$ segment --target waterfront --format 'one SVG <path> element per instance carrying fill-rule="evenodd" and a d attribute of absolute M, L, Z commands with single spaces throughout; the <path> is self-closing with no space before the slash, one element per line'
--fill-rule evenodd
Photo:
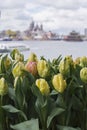
<path fill-rule="evenodd" d="M 38 57 L 43 56 L 47 58 L 48 59 L 56 58 L 61 54 L 62 56 L 71 55 L 72 55 L 73 59 L 74 58 L 82 56 L 87 56 L 87 41 L 81 42 L 74 42 L 58 41 L 11 41 L 7 42 L 8 41 L 4 42 L 0 42 L 0 44 L 4 45 L 2 44 L 4 44 L 8 46 L 12 46 L 16 45 L 14 46 L 24 45 L 29 47 L 31 49 L 27 51 L 22 51 L 23 55 L 24 53 L 25 58 L 28 58 L 29 54 L 32 52 L 36 53 Z"/>

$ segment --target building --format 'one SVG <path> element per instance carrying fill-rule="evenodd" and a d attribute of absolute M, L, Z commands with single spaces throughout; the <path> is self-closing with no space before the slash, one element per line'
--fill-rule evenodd
<path fill-rule="evenodd" d="M 42 24 L 38 25 L 40 24 L 34 22 L 33 20 L 30 24 L 28 29 L 24 31 L 24 35 L 28 38 L 26 39 L 36 39 L 34 40 L 39 39 L 41 39 L 39 40 L 43 39 L 44 32 L 43 27 L 43 25 Z"/>
<path fill-rule="evenodd" d="M 82 36 L 77 32 L 73 30 L 73 31 L 68 34 L 70 35 L 65 36 L 63 40 L 68 41 L 83 41 Z"/>
<path fill-rule="evenodd" d="M 33 31 L 34 27 L 34 22 L 33 20 L 30 24 L 29 29 L 29 31 Z"/>
<path fill-rule="evenodd" d="M 87 28 L 85 28 L 84 33 L 87 38 Z"/>

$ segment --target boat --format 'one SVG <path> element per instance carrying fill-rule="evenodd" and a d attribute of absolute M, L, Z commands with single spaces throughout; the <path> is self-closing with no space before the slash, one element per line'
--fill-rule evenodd
<path fill-rule="evenodd" d="M 71 31 L 73 32 L 70 32 L 70 34 L 66 36 L 65 36 L 63 40 L 68 41 L 83 41 L 83 40 L 80 34 L 75 31 Z"/>
<path fill-rule="evenodd" d="M 3 41 L 3 38 L 0 38 L 0 41 Z"/>
<path fill-rule="evenodd" d="M 3 40 L 4 41 L 12 41 L 12 38 L 8 37 L 4 37 Z"/>
<path fill-rule="evenodd" d="M 12 51 L 13 49 L 17 48 L 20 52 L 25 51 L 31 50 L 30 49 L 28 46 L 24 45 L 14 45 L 16 46 L 12 45 L 1 44 L 0 47 L 0 53 L 8 53 Z"/>
<path fill-rule="evenodd" d="M 49 40 L 61 40 L 61 38 L 57 36 L 52 36 L 54 37 L 50 37 Z"/>
<path fill-rule="evenodd" d="M 23 45 L 16 45 L 14 46 L 9 46 L 9 49 L 12 50 L 15 48 L 16 48 L 20 51 L 27 51 L 31 49 L 27 46 Z"/>
<path fill-rule="evenodd" d="M 7 53 L 11 51 L 9 48 L 8 46 L 7 48 L 7 46 L 3 44 L 4 45 L 0 45 L 0 53 Z"/>

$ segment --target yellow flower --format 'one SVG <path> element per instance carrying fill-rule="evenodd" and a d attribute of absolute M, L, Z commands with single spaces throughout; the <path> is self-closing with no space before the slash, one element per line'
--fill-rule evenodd
<path fill-rule="evenodd" d="M 84 56 L 80 58 L 80 66 L 83 67 L 87 67 L 87 57 L 85 56 Z"/>
<path fill-rule="evenodd" d="M 22 54 L 17 54 L 16 52 L 15 56 L 15 60 L 18 61 L 24 61 L 24 55 Z"/>
<path fill-rule="evenodd" d="M 1 56 L 0 59 L 0 73 L 3 73 L 7 71 L 5 70 L 8 70 L 11 64 L 11 60 L 7 55 L 5 56 Z"/>
<path fill-rule="evenodd" d="M 80 57 L 77 57 L 74 61 L 74 65 L 79 65 L 80 63 Z"/>
<path fill-rule="evenodd" d="M 37 79 L 36 81 L 36 85 L 39 89 L 43 95 L 48 95 L 50 93 L 50 89 L 48 84 L 46 80 L 44 79 Z"/>
<path fill-rule="evenodd" d="M 58 73 L 60 74 L 54 75 L 52 82 L 52 83 L 55 89 L 56 90 L 61 93 L 65 90 L 66 86 L 66 80 L 64 80 L 62 74 Z"/>
<path fill-rule="evenodd" d="M 44 77 L 48 76 L 49 72 L 49 68 L 47 62 L 44 60 L 40 60 L 39 62 L 38 60 L 37 67 L 37 68 L 39 76 Z"/>
<path fill-rule="evenodd" d="M 35 53 L 31 53 L 29 56 L 28 61 L 31 62 L 37 62 L 38 61 L 37 57 Z"/>
<path fill-rule="evenodd" d="M 59 71 L 62 75 L 66 76 L 70 74 L 71 67 L 72 69 L 74 67 L 74 63 L 73 60 L 71 56 L 66 56 L 68 57 L 65 57 L 63 61 L 60 62 L 59 67 Z"/>
<path fill-rule="evenodd" d="M 11 59 L 8 57 L 7 56 L 4 62 L 5 69 L 7 70 L 11 64 Z"/>
<path fill-rule="evenodd" d="M 21 76 L 23 75 L 22 69 L 23 71 L 25 67 L 24 66 L 23 62 L 18 62 L 14 67 L 12 71 L 14 77 Z"/>
<path fill-rule="evenodd" d="M 26 70 L 32 74 L 32 75 L 36 76 L 38 74 L 37 69 L 37 62 L 27 62 L 25 66 L 25 70 Z"/>
<path fill-rule="evenodd" d="M 72 65 L 73 65 L 73 61 L 72 56 L 66 56 L 65 58 L 68 63 Z"/>
<path fill-rule="evenodd" d="M 20 54 L 19 50 L 17 49 L 13 49 L 11 53 L 10 54 L 13 60 L 15 60 L 15 54 Z"/>
<path fill-rule="evenodd" d="M 87 67 L 85 67 L 81 69 L 80 72 L 80 76 L 81 80 L 85 83 L 87 83 Z"/>
<path fill-rule="evenodd" d="M 2 96 L 6 94 L 7 94 L 8 90 L 8 86 L 4 78 L 2 77 L 0 80 L 0 95 Z"/>

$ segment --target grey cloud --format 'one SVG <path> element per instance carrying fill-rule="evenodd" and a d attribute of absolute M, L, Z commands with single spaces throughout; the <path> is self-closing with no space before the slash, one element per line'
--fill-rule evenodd
<path fill-rule="evenodd" d="M 6 9 L 11 8 L 23 8 L 29 3 L 31 3 L 35 5 L 35 4 L 38 5 L 42 5 L 46 7 L 53 7 L 59 9 L 73 9 L 71 10 L 76 9 L 77 9 L 81 7 L 85 8 L 84 7 L 86 8 L 87 6 L 87 0 L 53 0 L 49 1 L 45 0 L 36 0 L 30 1 L 32 0 L 28 1 L 30 0 L 3 0 L 0 4 L 0 5 L 1 10 L 3 7 L 4 9 L 8 8 Z"/>
<path fill-rule="evenodd" d="M 85 8 L 83 7 L 87 7 L 87 1 L 85 0 L 53 0 L 49 1 L 45 0 L 38 0 L 34 1 L 37 3 L 37 2 L 42 5 L 43 3 L 44 6 L 57 8 L 58 9 L 68 9 L 72 10 L 75 9 L 73 10 L 80 8 L 81 7 Z"/>
<path fill-rule="evenodd" d="M 46 19 L 42 21 L 46 23 L 49 22 L 54 22 L 54 20 L 52 19 Z"/>
<path fill-rule="evenodd" d="M 4 13 L 2 10 L 2 18 L 4 22 L 2 22 L 1 28 L 5 28 L 7 26 L 3 26 L 6 24 L 9 27 L 19 28 L 21 29 L 26 27 L 26 26 L 32 18 L 33 17 L 35 21 L 36 23 L 36 21 L 44 23 L 46 29 L 50 29 L 49 28 L 53 30 L 53 29 L 66 30 L 70 29 L 74 27 L 82 27 L 87 25 L 87 19 L 86 21 L 87 13 L 87 0 L 49 0 L 51 1 L 43 0 L 32 0 L 34 1 L 29 0 L 2 0 L 2 2 L 0 4 L 0 10 L 2 9 L 6 12 Z M 13 22 L 10 22 L 9 22 L 12 18 Z M 10 9 L 9 12 L 5 9 Z M 29 2 L 31 1 L 31 5 Z M 17 9 L 19 10 L 14 10 Z M 8 12 L 8 15 L 5 14 L 7 14 Z M 11 24 L 11 23 L 12 23 L 12 27 Z M 7 22 L 8 20 L 8 23 Z"/>
<path fill-rule="evenodd" d="M 23 8 L 25 3 L 26 3 L 25 0 L 20 0 L 22 1 L 16 0 L 3 0 L 0 4 L 0 9 L 10 9 L 17 8 L 15 9 L 19 8 Z"/>
<path fill-rule="evenodd" d="M 15 18 L 15 19 L 20 20 L 31 20 L 32 18 L 33 17 L 20 13 L 22 14 L 17 15 Z"/>

